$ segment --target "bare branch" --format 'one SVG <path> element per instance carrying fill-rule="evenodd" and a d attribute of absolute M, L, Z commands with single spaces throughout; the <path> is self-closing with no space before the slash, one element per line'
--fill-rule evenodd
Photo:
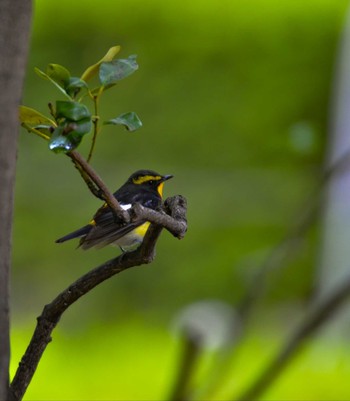
<path fill-rule="evenodd" d="M 163 228 L 161 224 L 164 222 L 165 227 L 177 237 L 182 238 L 187 227 L 186 223 L 186 200 L 181 196 L 176 196 L 166 200 L 166 208 L 169 215 L 162 212 L 153 212 L 151 218 L 153 223 L 148 230 L 142 244 L 136 251 L 125 253 L 98 266 L 80 278 L 57 296 L 51 303 L 45 306 L 42 313 L 37 320 L 37 325 L 29 345 L 20 363 L 15 376 L 11 384 L 11 394 L 12 400 L 17 401 L 21 400 L 34 374 L 43 353 L 51 340 L 51 334 L 65 310 L 80 298 L 99 284 L 111 277 L 131 267 L 147 264 L 152 262 L 155 256 L 155 245 Z M 148 218 L 148 209 L 144 208 L 137 211 L 137 217 L 144 220 Z"/>
<path fill-rule="evenodd" d="M 157 211 L 144 207 L 140 204 L 134 205 L 130 212 L 132 222 L 133 221 L 142 220 L 146 220 L 154 224 L 159 225 L 165 228 L 177 238 L 182 239 L 186 233 L 187 227 L 186 213 L 187 205 L 186 200 L 183 196 L 179 195 L 176 197 L 168 198 L 165 202 L 165 206 L 167 213 L 164 211 Z"/>

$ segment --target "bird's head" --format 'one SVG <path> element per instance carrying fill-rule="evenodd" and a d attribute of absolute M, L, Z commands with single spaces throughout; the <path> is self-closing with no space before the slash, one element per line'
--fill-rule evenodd
<path fill-rule="evenodd" d="M 162 196 L 164 182 L 172 178 L 174 175 L 162 175 L 154 171 L 150 170 L 139 170 L 132 174 L 129 178 L 127 182 L 134 185 L 139 186 L 143 188 L 151 189 L 155 190 Z"/>

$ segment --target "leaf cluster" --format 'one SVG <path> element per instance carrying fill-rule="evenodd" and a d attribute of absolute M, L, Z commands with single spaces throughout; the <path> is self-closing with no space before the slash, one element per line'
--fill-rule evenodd
<path fill-rule="evenodd" d="M 115 59 L 120 50 L 120 46 L 114 46 L 109 49 L 102 59 L 87 68 L 80 77 L 72 76 L 68 69 L 58 64 L 49 64 L 45 72 L 35 67 L 35 71 L 38 76 L 48 81 L 53 85 L 65 96 L 66 100 L 56 100 L 55 104 L 49 103 L 48 105 L 50 116 L 45 116 L 35 109 L 25 106 L 20 106 L 19 115 L 22 126 L 29 131 L 38 135 L 49 142 L 49 149 L 57 153 L 62 152 L 67 153 L 78 147 L 85 135 L 93 131 L 92 142 L 88 159 L 92 156 L 97 136 L 100 131 L 98 109 L 100 99 L 105 91 L 115 86 L 118 82 L 134 73 L 138 68 L 136 56 L 132 55 L 125 59 Z M 105 124 L 122 125 L 129 131 L 134 131 L 142 126 L 142 122 L 135 112 L 128 112 L 103 122 Z M 93 102 L 94 108 L 93 112 L 82 102 L 87 98 Z M 93 87 L 88 85 L 96 76 L 100 85 Z"/>

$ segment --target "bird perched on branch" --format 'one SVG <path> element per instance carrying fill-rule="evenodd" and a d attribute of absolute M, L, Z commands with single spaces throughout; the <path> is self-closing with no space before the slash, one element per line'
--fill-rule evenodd
<path fill-rule="evenodd" d="M 80 238 L 79 246 L 85 250 L 94 247 L 101 248 L 107 245 L 117 245 L 124 251 L 129 251 L 138 247 L 142 242 L 150 223 L 146 221 L 131 222 L 127 224 L 121 221 L 119 223 L 106 202 L 102 207 L 98 209 L 93 218 L 87 225 L 57 240 L 56 243 L 61 243 L 76 238 Z M 161 175 L 151 170 L 139 170 L 132 174 L 126 182 L 113 194 L 123 209 L 126 210 L 132 207 L 135 203 L 139 203 L 143 206 L 152 209 L 158 208 L 162 202 L 162 194 L 164 182 L 173 177 L 172 175 Z"/>

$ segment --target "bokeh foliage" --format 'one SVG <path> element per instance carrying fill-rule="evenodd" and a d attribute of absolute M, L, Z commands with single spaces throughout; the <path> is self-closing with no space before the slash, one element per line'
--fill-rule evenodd
<path fill-rule="evenodd" d="M 35 65 L 42 69 L 49 63 L 63 64 L 75 75 L 99 58 L 112 44 L 121 43 L 123 58 L 132 53 L 138 54 L 139 70 L 105 95 L 100 105 L 104 120 L 115 114 L 135 110 L 144 123 L 142 129 L 134 133 L 125 132 L 106 126 L 97 144 L 93 164 L 112 190 L 120 186 L 131 173 L 140 168 L 150 168 L 176 177 L 165 188 L 165 195 L 181 193 L 189 199 L 189 231 L 184 241 L 177 242 L 165 232 L 159 242 L 157 259 L 150 267 L 133 269 L 102 285 L 70 310 L 61 323 L 54 344 L 47 354 L 28 394 L 28 399 L 48 397 L 40 391 L 45 376 L 56 388 L 61 384 L 59 378 L 53 379 L 47 366 L 54 366 L 61 351 L 60 337 L 86 337 L 86 348 L 94 348 L 94 343 L 104 340 L 108 355 L 108 342 L 123 325 L 122 348 L 134 347 L 135 361 L 147 347 L 145 340 L 157 332 L 154 338 L 154 354 L 160 356 L 165 348 L 171 355 L 174 345 L 164 334 L 174 315 L 187 304 L 204 298 L 216 298 L 235 304 L 240 298 L 265 256 L 284 234 L 319 176 L 327 141 L 327 127 L 335 56 L 348 1 L 311 0 L 307 2 L 290 0 L 282 2 L 276 0 L 164 2 L 158 0 L 108 1 L 48 2 L 37 0 L 31 52 L 23 102 L 45 114 L 48 100 L 56 100 L 58 94 L 32 72 Z M 32 325 L 42 306 L 64 287 L 88 269 L 113 256 L 117 250 L 112 248 L 97 252 L 76 251 L 73 244 L 58 246 L 53 240 L 87 222 L 100 204 L 90 194 L 68 160 L 45 151 L 45 143 L 22 131 L 18 165 L 14 243 L 14 264 L 12 297 L 15 332 L 28 334 L 28 326 Z M 263 302 L 263 314 L 280 307 L 281 314 L 273 321 L 277 328 L 284 324 L 285 307 L 305 301 L 312 290 L 315 279 L 318 231 L 315 227 L 283 270 L 274 272 L 269 279 L 269 291 Z M 126 392 L 117 393 L 118 384 L 99 396 L 103 399 L 137 397 L 135 378 Z M 74 342 L 62 345 L 69 358 L 71 352 L 77 360 L 76 369 L 90 369 L 94 361 L 79 363 L 81 358 L 74 350 Z M 147 399 L 164 397 L 165 385 L 160 390 L 150 378 Z M 319 399 L 315 386 L 304 387 L 305 399 Z M 90 394 L 87 379 L 80 394 L 72 393 L 72 397 L 85 398 Z M 250 374 L 252 353 L 246 356 L 243 376 Z M 271 343 L 263 336 L 262 345 L 252 340 L 252 349 L 257 351 Z M 119 373 L 123 368 L 119 353 L 111 364 Z M 276 398 L 286 395 L 286 387 L 276 389 Z M 22 336 L 16 337 L 19 350 L 24 346 Z M 63 397 L 62 392 L 51 392 L 53 399 Z M 89 146 L 83 143 L 81 151 L 88 154 Z M 105 380 L 96 373 L 93 380 Z M 164 366 L 171 369 L 169 359 Z M 293 316 L 293 306 L 287 311 Z M 278 337 L 275 330 L 270 338 Z"/>

